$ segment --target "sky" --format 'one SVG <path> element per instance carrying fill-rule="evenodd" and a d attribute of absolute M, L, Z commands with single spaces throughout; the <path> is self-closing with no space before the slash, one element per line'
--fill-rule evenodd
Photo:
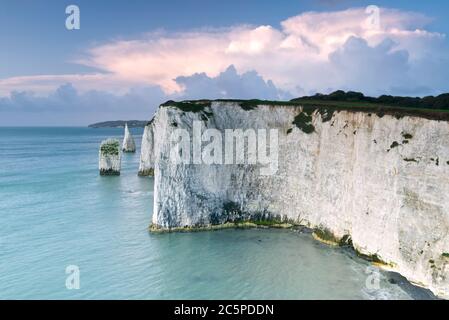
<path fill-rule="evenodd" d="M 150 119 L 159 104 L 167 100 L 228 98 L 286 100 L 299 96 L 330 92 L 338 89 L 359 91 L 374 96 L 385 94 L 415 96 L 437 95 L 449 91 L 448 1 L 420 1 L 292 0 L 285 1 L 251 0 L 208 1 L 204 0 L 149 1 L 61 0 L 0 0 L 0 126 L 86 125 L 93 122 L 123 119 Z M 74 4 L 80 9 L 80 29 L 66 29 L 66 8 Z"/>

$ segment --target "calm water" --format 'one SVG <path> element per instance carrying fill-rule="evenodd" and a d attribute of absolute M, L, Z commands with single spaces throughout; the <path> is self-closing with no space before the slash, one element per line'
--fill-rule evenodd
<path fill-rule="evenodd" d="M 13 298 L 36 299 L 108 298 L 165 299 L 281 299 L 364 299 L 387 298 L 395 299 L 428 298 L 428 293 L 412 287 L 399 277 L 381 272 L 380 289 L 371 291 L 365 284 L 370 273 L 369 264 L 345 250 L 330 248 L 311 239 L 310 235 L 292 231 L 272 230 L 228 230 L 198 233 L 153 235 L 146 231 L 152 216 L 153 179 L 137 177 L 139 154 L 125 154 L 122 160 L 122 175 L 118 177 L 99 177 L 97 168 L 99 142 L 106 137 L 122 138 L 122 129 L 56 128 L 0 128 L 0 299 Z M 69 290 L 65 287 L 66 277 L 65 269 L 70 264 L 80 268 L 80 290 Z M 139 147 L 142 129 L 132 131 Z"/>

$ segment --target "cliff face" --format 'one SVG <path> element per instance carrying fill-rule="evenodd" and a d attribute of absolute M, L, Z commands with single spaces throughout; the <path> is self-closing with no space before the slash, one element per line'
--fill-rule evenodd
<path fill-rule="evenodd" d="M 195 113 L 175 106 L 161 106 L 150 126 L 146 126 L 142 144 L 141 172 L 154 169 L 155 178 L 153 227 L 162 229 L 219 224 L 231 221 L 260 220 L 274 220 L 304 225 L 316 229 L 316 235 L 330 241 L 350 240 L 357 251 L 383 262 L 415 283 L 428 288 L 441 297 L 449 298 L 449 122 L 406 116 L 399 119 L 389 115 L 380 116 L 364 112 L 341 111 L 332 113 L 320 110 L 306 114 L 299 107 L 261 105 L 255 108 L 242 108 L 237 102 L 213 102 Z M 277 173 L 263 176 L 260 171 L 263 165 L 235 164 L 177 164 L 170 160 L 171 136 L 174 130 L 184 128 L 191 131 L 194 121 L 202 121 L 203 128 L 230 129 L 278 129 L 278 158 Z"/>

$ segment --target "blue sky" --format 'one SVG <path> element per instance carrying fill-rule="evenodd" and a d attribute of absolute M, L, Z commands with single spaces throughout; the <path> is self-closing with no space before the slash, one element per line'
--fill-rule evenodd
<path fill-rule="evenodd" d="M 447 1 L 362 1 L 341 0 L 301 1 L 232 0 L 224 1 L 120 1 L 0 0 L 0 125 L 55 125 L 83 125 L 93 121 L 121 118 L 149 118 L 159 102 L 171 98 L 289 98 L 300 95 L 343 88 L 363 91 L 368 94 L 377 95 L 382 93 L 420 95 L 435 94 L 448 91 L 449 50 L 447 44 L 449 5 Z M 358 27 L 366 19 L 364 9 L 373 3 L 380 8 L 381 28 L 374 33 Z M 81 29 L 69 31 L 65 27 L 65 7 L 70 4 L 78 5 L 81 12 Z"/>

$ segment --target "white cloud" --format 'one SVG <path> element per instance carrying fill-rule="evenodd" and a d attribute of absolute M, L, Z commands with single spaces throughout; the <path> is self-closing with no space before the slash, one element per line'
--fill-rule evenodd
<path fill-rule="evenodd" d="M 333 12 L 306 12 L 281 22 L 280 28 L 265 25 L 259 26 L 239 26 L 222 29 L 206 30 L 178 33 L 151 33 L 140 39 L 113 41 L 93 47 L 77 62 L 105 71 L 99 74 L 25 77 L 0 80 L 1 94 L 13 90 L 31 90 L 39 92 L 53 90 L 63 83 L 70 82 L 81 92 L 92 89 L 123 93 L 136 86 L 160 86 L 167 95 L 182 95 L 185 83 L 179 80 L 198 73 L 203 85 L 209 84 L 213 89 L 204 88 L 204 95 L 217 90 L 217 81 L 211 81 L 232 64 L 241 73 L 256 71 L 265 81 L 272 80 L 277 88 L 294 96 L 343 88 L 363 91 L 367 94 L 398 93 L 406 89 L 421 88 L 419 94 L 436 93 L 448 90 L 448 50 L 445 35 L 424 29 L 431 19 L 421 14 L 381 8 L 379 18 L 379 25 L 373 25 L 370 14 L 365 13 L 365 8 L 355 8 Z M 198 78 L 194 85 L 192 77 L 188 82 L 196 88 L 195 96 L 200 95 Z"/>
<path fill-rule="evenodd" d="M 144 87 L 131 89 L 123 94 L 94 90 L 80 92 L 72 84 L 64 84 L 45 95 L 37 95 L 32 92 L 20 91 L 12 91 L 8 97 L 0 97 L 0 125 L 31 125 L 35 124 L 46 125 L 84 125 L 98 121 L 124 119 L 149 119 L 156 108 L 166 97 L 159 87 Z"/>
<path fill-rule="evenodd" d="M 84 92 L 94 89 L 107 91 L 117 93 L 125 93 L 129 88 L 129 86 L 125 85 L 122 79 L 112 74 L 96 73 L 94 74 L 75 74 L 53 75 L 23 76 L 13 77 L 4 79 L 0 79 L 0 96 L 9 95 L 10 92 L 15 91 L 31 91 L 39 96 L 46 96 L 65 83 L 72 83 L 79 91 Z"/>
<path fill-rule="evenodd" d="M 247 72 L 240 75 L 232 64 L 226 70 L 215 77 L 210 77 L 203 73 L 196 73 L 191 76 L 180 76 L 175 79 L 176 83 L 181 86 L 182 90 L 181 98 L 186 99 L 214 99 L 221 98 L 244 99 L 255 99 L 278 100 L 283 100 L 292 98 L 289 94 L 276 88 L 272 81 L 266 81 L 254 71 Z"/>
<path fill-rule="evenodd" d="M 181 76 L 174 81 L 184 90 L 170 95 L 165 94 L 159 86 L 134 87 L 123 92 L 118 91 L 113 93 L 102 90 L 90 90 L 79 91 L 70 83 L 64 84 L 43 94 L 38 95 L 31 91 L 13 91 L 6 97 L 0 97 L 0 125 L 31 125 L 37 123 L 47 125 L 58 125 L 62 124 L 81 125 L 105 120 L 126 119 L 149 119 L 160 103 L 169 100 L 178 100 L 208 98 L 250 98 L 273 99 L 290 99 L 289 94 L 277 89 L 271 81 L 266 81 L 254 71 L 238 74 L 234 66 L 230 66 L 216 77 L 210 77 L 203 73 L 197 73 L 187 77 Z M 77 78 L 64 77 L 58 80 L 77 80 Z M 46 78 L 40 78 L 41 81 Z"/>

